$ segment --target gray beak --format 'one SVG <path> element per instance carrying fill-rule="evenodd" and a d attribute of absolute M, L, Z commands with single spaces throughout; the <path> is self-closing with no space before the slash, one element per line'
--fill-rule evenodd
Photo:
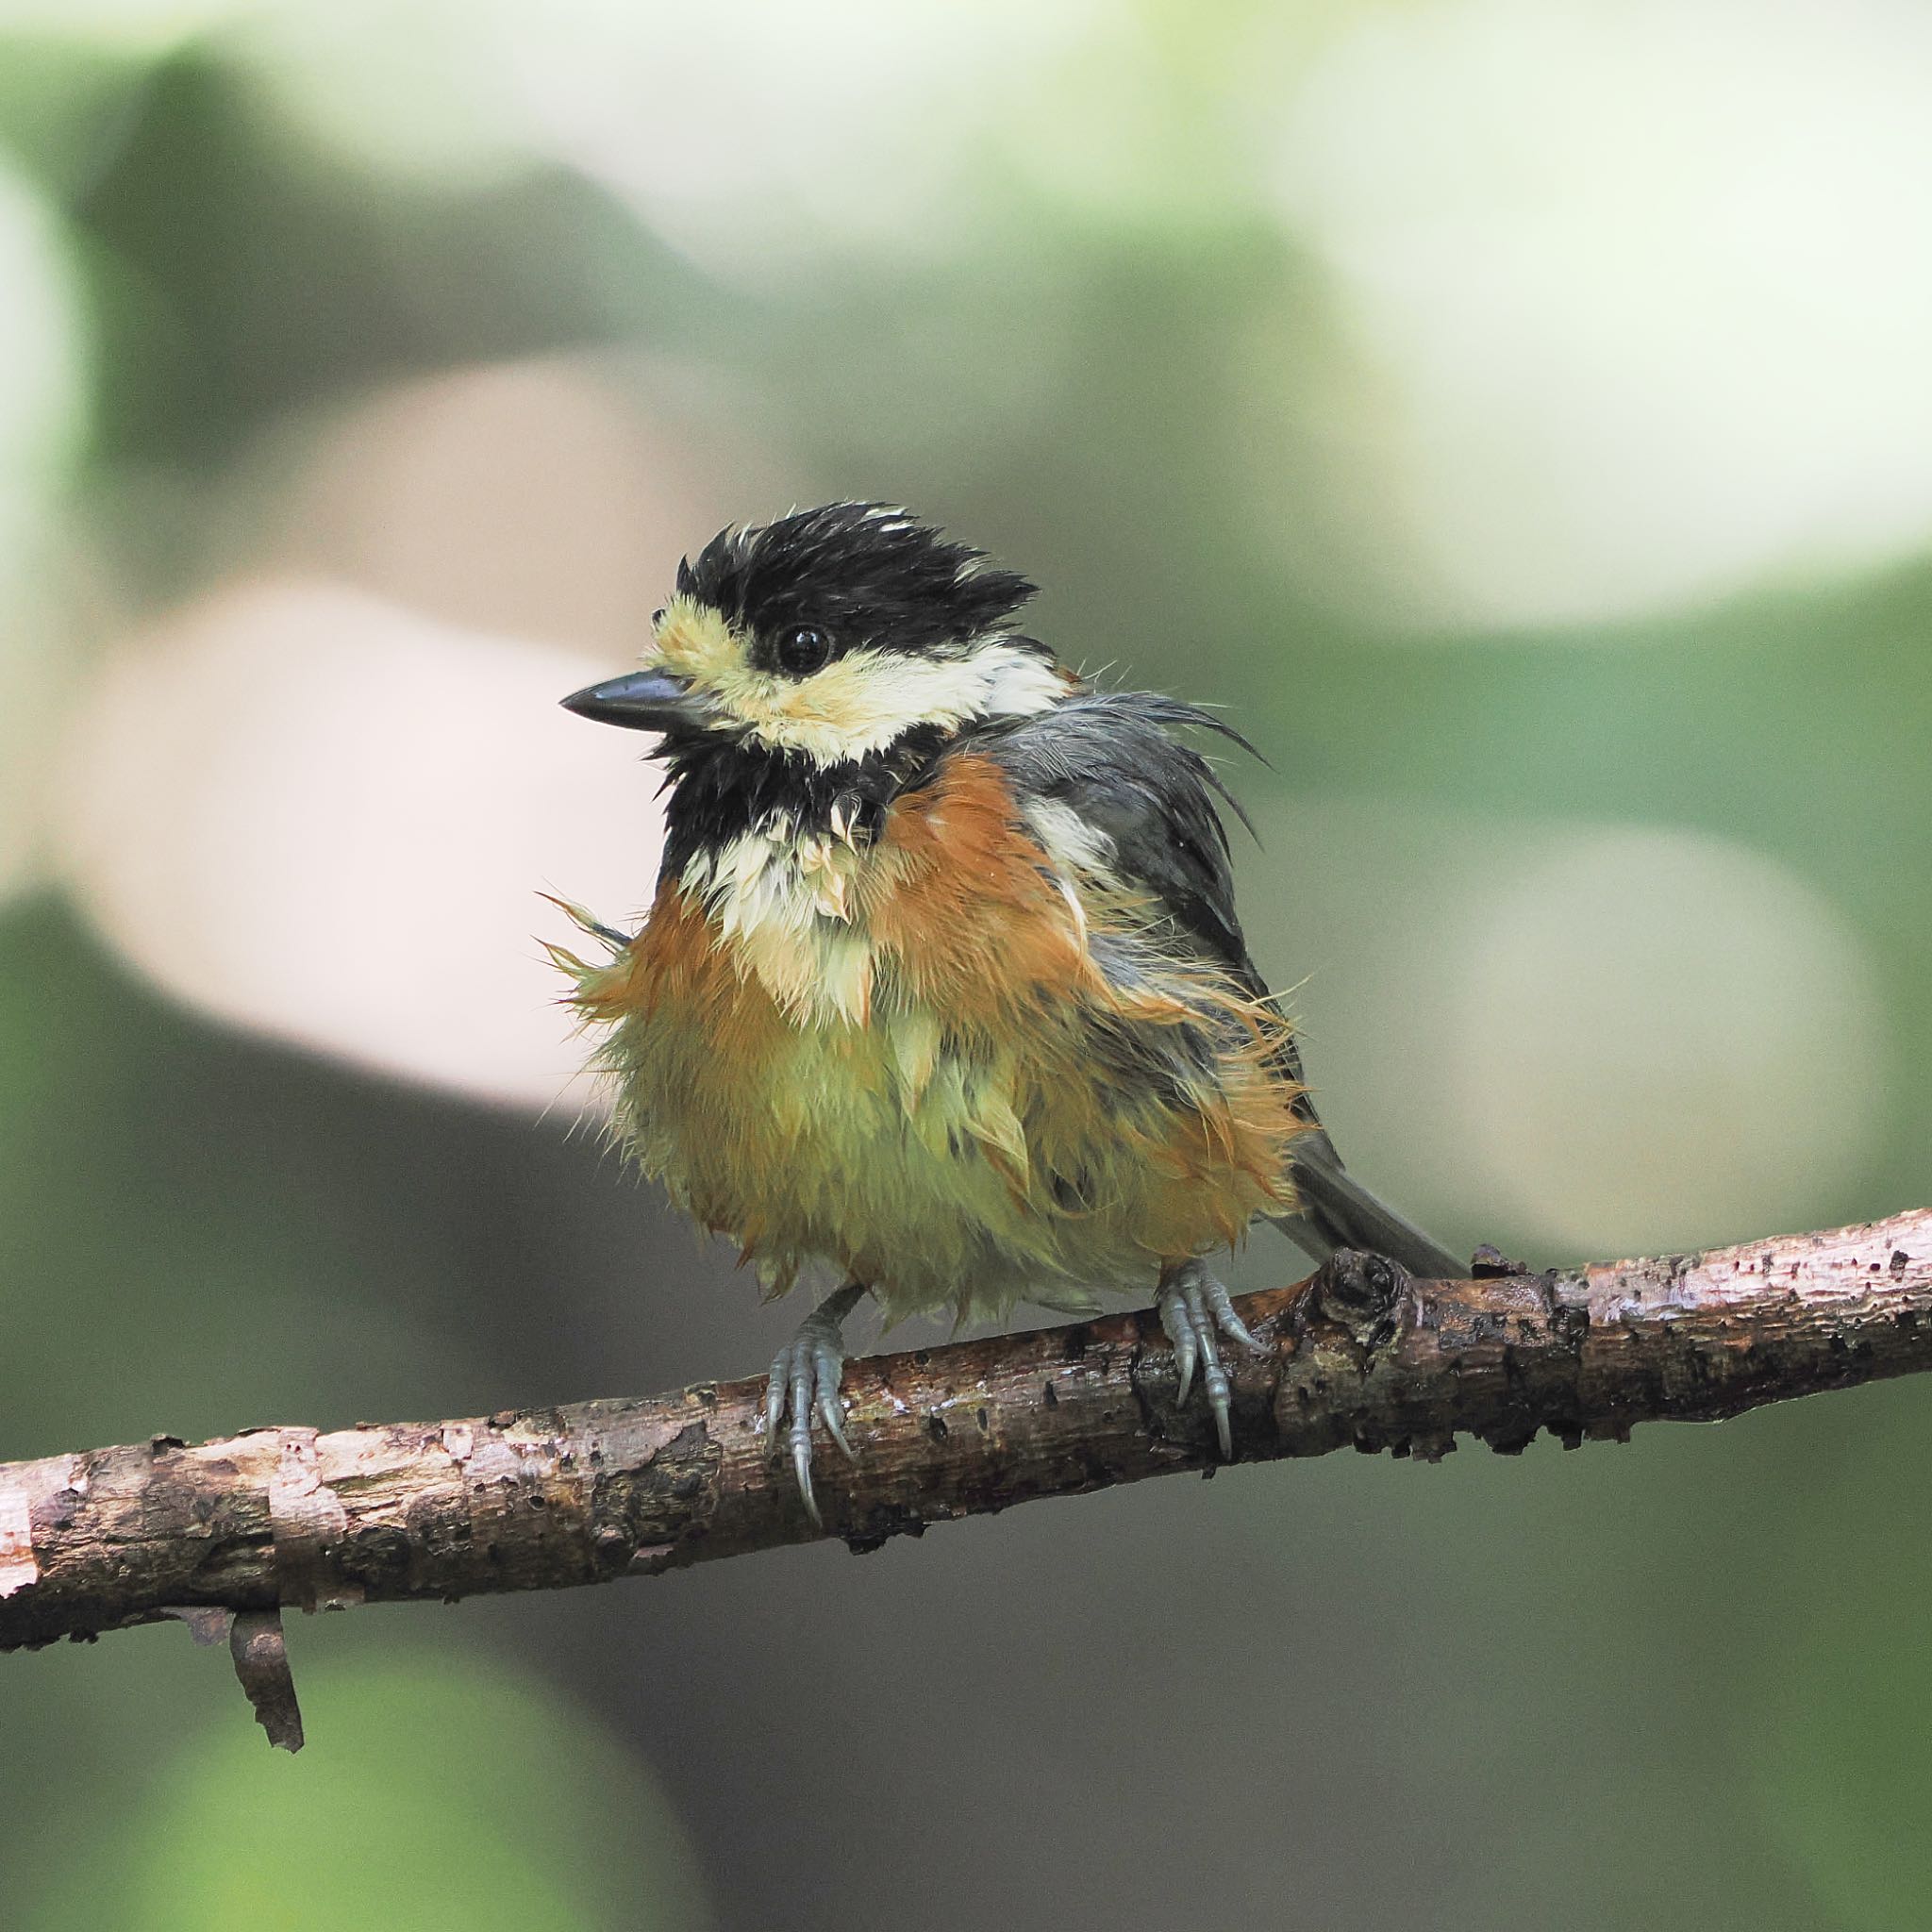
<path fill-rule="evenodd" d="M 628 728 L 663 732 L 703 728 L 709 708 L 693 694 L 687 680 L 659 670 L 642 670 L 608 680 L 575 692 L 561 701 L 563 708 L 582 717 Z"/>

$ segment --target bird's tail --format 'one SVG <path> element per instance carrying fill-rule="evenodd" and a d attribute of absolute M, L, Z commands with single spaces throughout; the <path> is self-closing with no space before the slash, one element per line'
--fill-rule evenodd
<path fill-rule="evenodd" d="M 1364 1251 L 1391 1257 L 1414 1275 L 1428 1279 L 1457 1279 L 1468 1273 L 1466 1264 L 1348 1174 L 1326 1131 L 1315 1127 L 1295 1137 L 1291 1145 L 1291 1174 L 1299 1201 L 1297 1211 L 1274 1217 L 1276 1224 L 1313 1259 L 1324 1260 L 1339 1247 Z"/>

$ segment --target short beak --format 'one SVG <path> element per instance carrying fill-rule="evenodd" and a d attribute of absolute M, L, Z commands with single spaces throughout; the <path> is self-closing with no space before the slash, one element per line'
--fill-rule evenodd
<path fill-rule="evenodd" d="M 692 692 L 687 680 L 659 670 L 642 670 L 620 676 L 580 691 L 561 700 L 563 708 L 582 717 L 629 728 L 664 732 L 700 728 L 706 721 L 707 708 Z"/>

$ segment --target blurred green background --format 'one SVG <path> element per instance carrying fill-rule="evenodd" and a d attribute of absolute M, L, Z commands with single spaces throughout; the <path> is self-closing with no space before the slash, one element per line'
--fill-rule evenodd
<path fill-rule="evenodd" d="M 1300 1009 L 1320 1102 L 1357 1169 L 1449 1238 L 1553 1261 L 1729 1241 L 1932 1204 L 1932 15 L 1899 4 L 1463 0 L 889 6 L 883 3 L 0 4 L 0 1314 L 4 1457 L 259 1424 L 466 1414 L 755 1370 L 793 1323 L 608 1158 L 537 940 L 563 934 L 544 889 L 626 919 L 646 900 L 658 833 L 639 748 L 554 708 L 633 655 L 678 555 L 723 524 L 841 494 L 903 499 L 1039 577 L 1038 628 L 1073 661 L 1224 705 L 1273 760 L 1237 774 L 1265 835 L 1241 860 L 1257 952 Z M 1932 1388 L 1903 1383 L 1586 1452 L 1228 1471 L 963 1525 L 857 1564 L 833 1545 L 596 1592 L 299 1621 L 290 1632 L 310 1748 L 272 1756 L 221 1661 L 169 1625 L 0 1666 L 0 1898 L 21 1932 L 549 1926 L 1919 1927 L 1932 1921 L 1932 1575 L 1922 1480 Z M 1242 1286 L 1297 1272 L 1272 1236 L 1238 1261 Z"/>

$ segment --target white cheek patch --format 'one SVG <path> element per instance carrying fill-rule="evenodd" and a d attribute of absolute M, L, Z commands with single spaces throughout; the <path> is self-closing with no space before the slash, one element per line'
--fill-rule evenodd
<path fill-rule="evenodd" d="M 1065 677 L 1051 662 L 1010 643 L 995 641 L 957 658 L 932 658 L 898 652 L 856 651 L 809 677 L 794 681 L 744 670 L 718 695 L 754 737 L 776 748 L 800 751 L 824 765 L 860 758 L 884 748 L 921 724 L 951 729 L 973 718 L 1033 714 L 1049 708 L 1069 694 Z"/>
<path fill-rule="evenodd" d="M 863 758 L 922 724 L 950 730 L 974 718 L 1034 715 L 1060 702 L 1070 693 L 1067 677 L 1050 659 L 1004 639 L 991 639 L 954 656 L 858 649 L 804 679 L 784 677 L 751 663 L 747 641 L 720 612 L 687 595 L 668 604 L 642 661 L 684 675 L 717 706 L 712 728 L 724 734 L 742 732 L 772 748 L 800 752 L 824 765 Z"/>
<path fill-rule="evenodd" d="M 984 711 L 990 715 L 1011 716 L 1035 715 L 1067 699 L 1071 681 L 1056 664 L 1030 651 L 1004 643 L 983 647 L 976 659 L 988 676 Z"/>

